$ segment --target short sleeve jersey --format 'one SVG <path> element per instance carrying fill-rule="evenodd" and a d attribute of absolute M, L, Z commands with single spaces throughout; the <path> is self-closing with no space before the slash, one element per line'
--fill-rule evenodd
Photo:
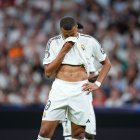
<path fill-rule="evenodd" d="M 91 68 L 91 70 L 94 66 L 94 61 L 92 60 L 96 59 L 99 62 L 101 62 L 105 60 L 106 56 L 106 54 L 98 41 L 94 38 L 88 35 L 79 33 L 78 32 L 77 39 L 79 46 L 77 47 L 80 47 L 87 61 Z M 58 35 L 50 39 L 47 44 L 45 52 L 45 56 L 43 60 L 43 65 L 51 63 L 57 56 L 62 48 L 65 40 L 64 39 L 62 35 Z M 76 49 L 75 50 L 75 46 L 73 46 L 70 51 L 66 54 L 62 63 L 63 64 L 78 65 L 82 65 L 82 62 L 80 57 Z"/>

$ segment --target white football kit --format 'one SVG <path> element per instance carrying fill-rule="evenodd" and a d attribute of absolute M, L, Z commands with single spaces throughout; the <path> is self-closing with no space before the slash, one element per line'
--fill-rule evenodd
<path fill-rule="evenodd" d="M 68 119 L 74 123 L 78 125 L 82 125 L 84 126 L 93 119 L 94 125 L 95 127 L 95 115 L 93 111 L 93 107 L 91 101 L 92 99 L 91 94 L 87 94 L 87 92 L 82 90 L 82 85 L 88 81 L 88 80 L 81 81 L 77 82 L 70 82 L 61 80 L 56 78 L 52 85 L 51 91 L 50 92 L 48 101 L 43 114 L 42 120 L 55 120 L 64 121 L 65 119 L 66 113 L 68 113 Z M 97 40 L 90 36 L 84 34 L 78 33 L 77 38 L 77 43 L 74 44 L 78 46 L 73 46 L 70 51 L 66 54 L 62 63 L 62 64 L 77 65 L 85 65 L 85 59 L 88 66 L 89 67 L 85 66 L 88 72 L 89 71 L 94 71 L 94 67 L 91 63 L 95 64 L 93 63 L 95 62 L 91 62 L 91 59 L 96 59 L 100 62 L 105 60 L 106 56 L 105 52 L 103 50 Z M 44 65 L 47 64 L 51 63 L 57 56 L 63 46 L 65 40 L 62 35 L 60 35 L 50 39 L 47 44 L 45 55 L 43 62 Z M 80 53 L 82 53 L 82 55 L 79 54 L 78 50 L 79 48 L 80 49 Z M 94 118 L 91 116 L 94 115 Z M 65 111 L 68 110 L 67 112 Z"/>

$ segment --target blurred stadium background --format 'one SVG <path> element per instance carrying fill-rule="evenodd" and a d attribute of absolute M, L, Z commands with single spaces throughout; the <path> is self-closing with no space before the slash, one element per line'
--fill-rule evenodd
<path fill-rule="evenodd" d="M 0 140 L 7 140 L 11 139 L 20 140 L 35 140 L 38 134 L 43 108 L 48 97 L 53 78 L 49 79 L 44 76 L 42 61 L 47 41 L 51 37 L 60 33 L 59 28 L 59 22 L 60 18 L 67 15 L 74 16 L 84 27 L 84 32 L 98 39 L 111 60 L 112 66 L 108 76 L 104 82 L 100 90 L 94 93 L 93 105 L 96 111 L 97 125 L 97 140 L 125 140 L 140 140 L 140 58 L 140 0 L 0 0 Z M 54 140 L 62 140 L 62 129 L 59 125 Z"/>

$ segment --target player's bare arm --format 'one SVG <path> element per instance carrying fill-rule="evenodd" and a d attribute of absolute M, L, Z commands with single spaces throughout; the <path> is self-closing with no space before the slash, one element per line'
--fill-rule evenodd
<path fill-rule="evenodd" d="M 51 63 L 44 66 L 45 71 L 45 75 L 48 77 L 49 77 L 56 73 L 56 72 L 60 66 L 64 58 L 67 53 L 71 48 L 74 44 L 73 42 L 66 42 L 63 46 L 61 50 L 57 56 L 54 60 L 54 61 L 51 62 Z"/>
<path fill-rule="evenodd" d="M 111 67 L 111 65 L 110 61 L 106 56 L 106 59 L 100 63 L 103 65 L 103 66 L 96 81 L 94 83 L 88 82 L 83 85 L 83 90 L 93 92 L 91 91 L 97 90 L 100 86 L 100 85 L 103 81 L 105 78 Z"/>
<path fill-rule="evenodd" d="M 103 60 L 101 63 L 103 66 L 97 79 L 97 82 L 98 80 L 101 84 L 103 82 L 107 75 L 111 67 L 111 63 L 109 59 L 108 58 L 107 56 L 104 62 Z"/>

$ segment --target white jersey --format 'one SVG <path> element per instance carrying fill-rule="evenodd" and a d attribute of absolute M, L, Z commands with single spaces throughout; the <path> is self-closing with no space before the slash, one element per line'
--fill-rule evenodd
<path fill-rule="evenodd" d="M 79 33 L 78 32 L 77 38 L 78 44 L 85 58 L 86 59 L 89 66 L 89 71 L 95 71 L 94 67 L 94 59 L 95 59 L 99 62 L 105 61 L 106 55 L 98 41 L 94 38 L 88 35 L 83 34 Z M 43 62 L 43 66 L 44 64 L 48 64 L 50 63 L 55 59 L 62 48 L 65 41 L 65 40 L 62 35 L 63 34 L 61 34 L 57 36 L 52 38 L 48 41 L 45 53 L 45 56 Z M 84 64 L 80 56 L 78 51 L 77 50 L 75 46 L 73 47 L 72 47 L 70 51 L 66 54 L 62 62 L 62 64 L 77 65 L 84 65 Z"/>

